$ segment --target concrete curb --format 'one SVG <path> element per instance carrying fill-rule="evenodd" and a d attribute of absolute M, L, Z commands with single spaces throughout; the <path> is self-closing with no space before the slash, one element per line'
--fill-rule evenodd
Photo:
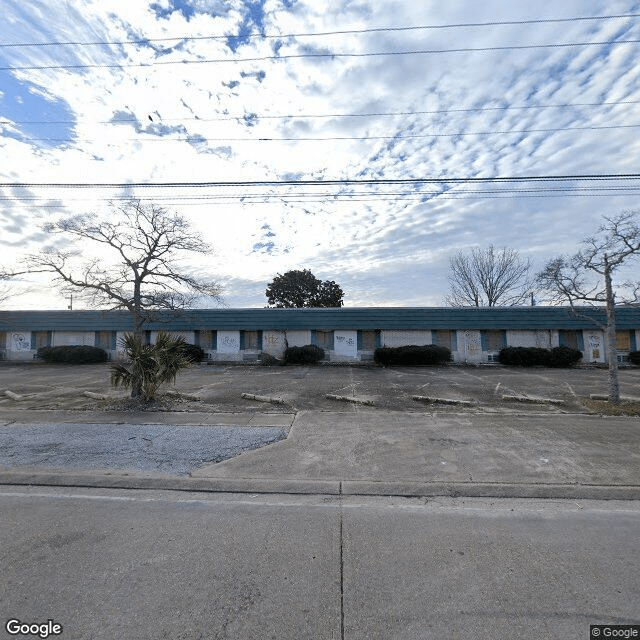
<path fill-rule="evenodd" d="M 48 471 L 2 471 L 0 475 L 0 485 L 11 486 L 44 486 L 163 490 L 205 492 L 251 493 L 262 494 L 278 493 L 285 494 L 389 496 L 410 497 L 467 497 L 624 500 L 640 500 L 640 485 L 539 484 L 523 483 L 382 481 L 368 480 L 333 480 L 290 478 L 279 479 L 267 478 L 195 478 L 188 476 L 148 475 L 129 475 L 125 472 L 109 473 L 66 472 Z"/>
<path fill-rule="evenodd" d="M 369 406 L 374 406 L 374 401 L 372 400 L 363 398 L 332 394 L 326 394 L 325 398 L 337 401 L 354 403 L 357 404 L 361 404 Z"/>

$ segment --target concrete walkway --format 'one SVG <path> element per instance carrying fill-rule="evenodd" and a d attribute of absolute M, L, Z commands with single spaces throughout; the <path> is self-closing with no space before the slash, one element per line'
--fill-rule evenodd
<path fill-rule="evenodd" d="M 309 493 L 357 495 L 522 497 L 618 499 L 640 499 L 640 419 L 578 415 L 538 415 L 420 414 L 356 408 L 343 412 L 305 411 L 295 414 L 249 412 L 224 414 L 214 413 L 161 412 L 117 415 L 105 412 L 19 411 L 0 413 L 0 424 L 16 426 L 46 422 L 85 424 L 127 424 L 133 426 L 147 424 L 253 427 L 282 427 L 290 431 L 287 439 L 218 463 L 203 466 L 186 476 L 136 472 L 130 469 L 83 470 L 79 468 L 5 467 L 0 471 L 0 483 L 201 490 L 265 493 Z"/>

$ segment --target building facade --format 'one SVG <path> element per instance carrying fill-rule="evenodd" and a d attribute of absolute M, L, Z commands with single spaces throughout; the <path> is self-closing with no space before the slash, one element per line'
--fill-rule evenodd
<path fill-rule="evenodd" d="M 210 360 L 222 362 L 257 362 L 262 352 L 279 358 L 287 346 L 317 345 L 324 349 L 328 360 L 339 362 L 365 362 L 373 359 L 374 350 L 381 346 L 424 345 L 434 344 L 450 348 L 455 362 L 480 364 L 494 362 L 500 349 L 506 346 L 532 346 L 550 348 L 563 345 L 581 350 L 585 363 L 605 363 L 607 355 L 605 336 L 596 323 L 563 307 L 421 308 L 341 308 L 307 309 L 196 309 L 177 312 L 158 312 L 153 321 L 145 324 L 145 339 L 153 343 L 159 330 L 184 336 L 187 342 L 201 346 Z M 133 327 L 130 314 L 120 311 L 7 311 L 0 313 L 0 358 L 8 360 L 33 360 L 41 346 L 88 345 L 104 348 L 115 360 L 122 355 L 121 340 Z M 620 307 L 617 311 L 616 347 L 621 362 L 640 344 L 640 308 Z M 606 317 L 603 308 L 587 308 L 582 311 L 603 324 Z"/>

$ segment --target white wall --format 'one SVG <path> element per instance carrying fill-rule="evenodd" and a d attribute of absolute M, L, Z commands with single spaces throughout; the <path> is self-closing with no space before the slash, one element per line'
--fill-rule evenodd
<path fill-rule="evenodd" d="M 285 348 L 284 341 L 284 331 L 263 331 L 262 342 L 263 351 L 275 357 L 281 356 L 283 353 Z"/>
<path fill-rule="evenodd" d="M 228 354 L 239 353 L 240 349 L 240 331 L 226 330 L 219 330 L 217 333 L 217 352 L 221 354 Z"/>
<path fill-rule="evenodd" d="M 507 330 L 506 337 L 508 346 L 521 347 L 532 347 L 551 348 L 558 345 L 558 332 L 547 330 Z"/>
<path fill-rule="evenodd" d="M 487 360 L 486 354 L 482 353 L 481 332 L 478 330 L 460 330 L 456 332 L 457 351 L 453 353 L 455 361 L 463 362 L 476 363 L 483 362 Z"/>
<path fill-rule="evenodd" d="M 195 331 L 189 331 L 171 330 L 167 332 L 174 336 L 179 337 L 183 337 L 188 344 L 195 344 Z M 151 331 L 150 339 L 152 344 L 155 344 L 159 331 Z"/>
<path fill-rule="evenodd" d="M 357 331 L 351 330 L 334 330 L 334 352 L 337 357 L 357 358 Z"/>
<path fill-rule="evenodd" d="M 606 356 L 606 344 L 604 334 L 598 330 L 587 330 L 583 332 L 584 352 L 584 362 L 597 362 L 601 363 L 605 362 Z"/>
<path fill-rule="evenodd" d="M 303 346 L 311 344 L 311 330 L 287 330 L 285 333 L 287 342 L 289 347 L 298 346 Z"/>
<path fill-rule="evenodd" d="M 95 331 L 76 332 L 68 331 L 54 331 L 52 338 L 52 346 L 71 346 L 76 345 L 91 346 L 95 346 Z"/>
<path fill-rule="evenodd" d="M 392 347 L 410 345 L 428 345 L 432 343 L 432 335 L 430 330 L 381 330 L 381 342 L 382 346 Z"/>

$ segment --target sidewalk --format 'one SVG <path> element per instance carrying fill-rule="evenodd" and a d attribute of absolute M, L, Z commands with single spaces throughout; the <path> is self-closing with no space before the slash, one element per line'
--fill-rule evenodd
<path fill-rule="evenodd" d="M 16 425 L 47 423 L 154 425 L 185 425 L 290 428 L 286 439 L 218 463 L 202 466 L 186 477 L 118 470 L 91 471 L 82 469 L 8 468 L 0 469 L 0 484 L 72 485 L 129 488 L 145 488 L 260 493 L 289 493 L 363 495 L 580 498 L 603 499 L 640 499 L 640 419 L 567 414 L 537 414 L 517 415 L 464 413 L 435 415 L 356 408 L 346 412 L 304 411 L 294 414 L 249 412 L 224 414 L 216 413 L 161 412 L 117 415 L 103 412 L 0 411 L 0 423 Z"/>

